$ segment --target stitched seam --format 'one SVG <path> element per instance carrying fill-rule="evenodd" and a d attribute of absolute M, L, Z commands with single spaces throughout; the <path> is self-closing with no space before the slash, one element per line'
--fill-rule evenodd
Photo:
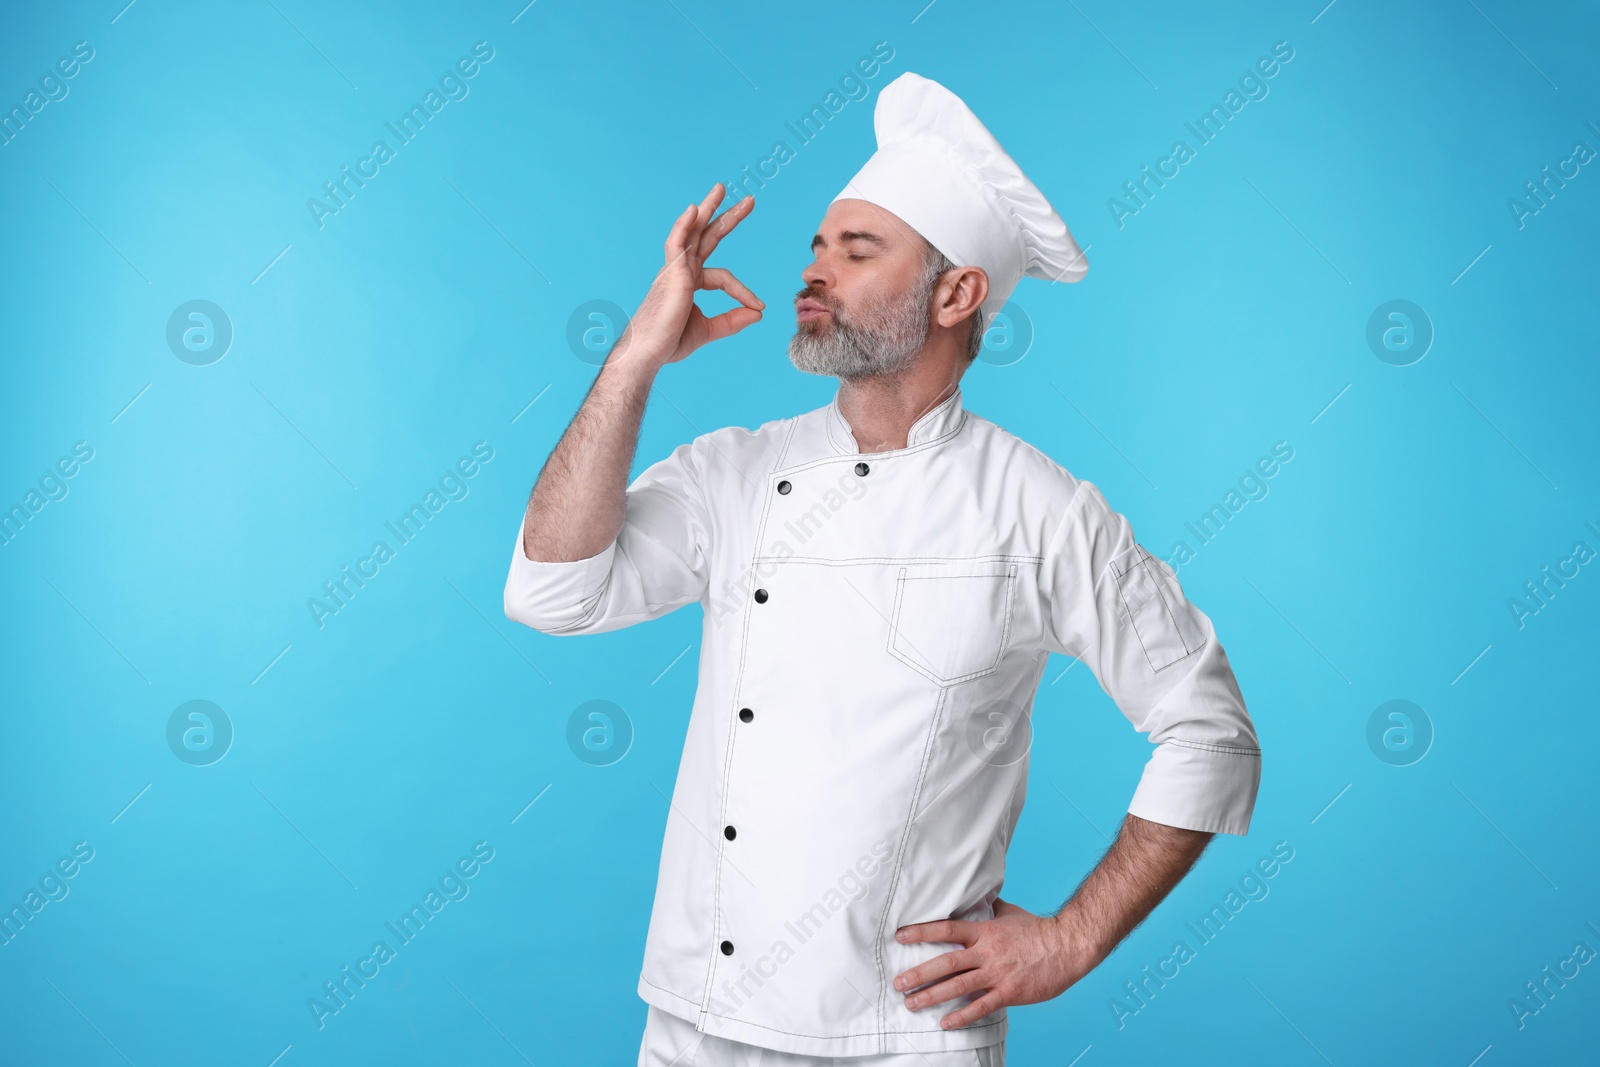
<path fill-rule="evenodd" d="M 1138 546 L 1140 557 L 1139 566 L 1145 571 L 1162 608 L 1168 616 L 1174 631 L 1179 637 L 1186 656 L 1196 650 L 1190 649 L 1164 592 L 1157 581 L 1158 576 L 1155 571 L 1153 558 L 1142 546 Z"/>
<path fill-rule="evenodd" d="M 948 692 L 946 688 L 941 688 L 935 702 L 916 782 L 913 788 L 894 868 L 874 944 L 878 975 L 878 993 L 877 1022 L 880 1037 L 889 1033 L 886 1027 L 886 1007 L 888 992 L 887 976 L 884 965 L 883 948 L 889 916 L 897 891 L 919 798 L 931 763 L 932 753 Z M 880 1051 L 889 1051 L 880 1044 Z"/>
<path fill-rule="evenodd" d="M 1014 563 L 1005 574 L 983 575 L 919 575 L 907 576 L 903 567 L 897 578 L 896 598 L 891 622 L 888 651 L 893 656 L 923 676 L 943 687 L 957 685 L 995 672 L 1005 652 L 1011 628 L 1016 580 L 1016 568 Z M 1005 595 L 1000 643 L 993 662 L 981 669 L 946 679 L 914 662 L 894 644 L 899 632 L 899 622 L 901 618 L 901 603 L 906 582 L 917 580 L 951 580 L 972 577 L 986 578 L 995 577 L 1004 579 Z"/>
<path fill-rule="evenodd" d="M 1016 578 L 1017 569 L 1014 563 L 1008 570 L 1006 585 L 1006 600 L 1004 608 L 1004 620 L 999 651 L 997 653 L 994 666 L 996 670 L 1008 647 L 1014 614 L 1013 609 L 1017 582 Z"/>
<path fill-rule="evenodd" d="M 1185 661 L 1199 651 L 1204 647 L 1204 642 L 1195 649 L 1188 651 L 1184 654 L 1158 668 L 1154 668 L 1154 673 L 1159 673 L 1179 664 Z"/>
<path fill-rule="evenodd" d="M 1116 568 L 1116 559 L 1112 560 L 1110 567 L 1117 583 L 1119 593 L 1128 612 L 1129 626 L 1133 631 L 1153 673 L 1159 673 L 1185 660 L 1203 648 L 1207 642 L 1203 641 L 1194 649 L 1189 649 L 1180 629 L 1173 619 L 1174 629 L 1178 634 L 1185 649 L 1185 653 L 1159 666 L 1156 665 L 1148 647 L 1145 643 L 1136 621 L 1133 606 L 1129 599 L 1123 579 L 1137 568 L 1144 566 L 1151 557 L 1141 546 L 1135 545 L 1142 557 L 1135 567 L 1119 573 Z M 1171 619 L 1172 613 L 1153 578 L 1152 585 Z"/>
<path fill-rule="evenodd" d="M 840 443 L 841 437 L 847 439 L 851 448 L 859 448 L 838 405 L 837 393 L 824 408 L 830 442 L 848 455 L 890 455 L 908 451 L 922 445 L 935 443 L 960 431 L 971 412 L 962 407 L 957 425 L 940 437 L 904 449 L 883 453 L 863 453 L 851 450 Z M 959 387 L 951 396 L 940 402 L 933 410 L 950 407 L 958 401 L 960 393 Z"/>
<path fill-rule="evenodd" d="M 686 1004 L 692 1005 L 695 1003 L 691 999 L 683 996 L 683 995 L 652 982 L 641 974 L 640 979 L 641 983 L 668 995 L 676 1000 L 684 1002 Z"/>
<path fill-rule="evenodd" d="M 904 586 L 906 567 L 901 567 L 896 575 L 894 600 L 891 611 L 890 623 L 887 635 L 885 649 L 891 656 L 896 656 L 895 647 L 895 640 L 898 634 L 899 624 L 901 616 L 901 605 L 904 593 Z M 907 664 L 915 668 L 915 665 Z"/>
<path fill-rule="evenodd" d="M 977 1032 L 1004 1025 L 1008 1020 L 1003 1018 L 991 1023 L 961 1027 L 954 1031 L 939 1029 L 899 1030 L 890 1029 L 835 1035 L 820 1035 L 800 1033 L 767 1026 L 734 1016 L 707 1011 L 707 1015 L 736 1022 L 741 1025 L 790 1036 L 822 1040 L 838 1040 L 857 1037 L 886 1037 L 903 1034 L 920 1034 Z"/>
<path fill-rule="evenodd" d="M 838 439 L 838 435 L 843 434 L 843 427 L 835 427 L 834 405 L 839 401 L 836 394 L 833 400 L 829 400 L 822 410 L 822 429 L 826 435 L 828 443 L 841 453 L 847 450 Z"/>
<path fill-rule="evenodd" d="M 789 429 L 784 438 L 773 466 L 768 473 L 775 473 L 782 469 L 783 460 L 787 457 L 794 437 L 798 429 L 800 417 L 791 418 Z"/>
<path fill-rule="evenodd" d="M 725 825 L 736 730 L 733 710 L 741 698 L 743 680 L 748 659 L 748 647 L 753 614 L 747 603 L 743 609 L 744 620 L 739 660 L 731 690 L 733 698 L 726 717 L 728 736 L 720 782 L 719 822 Z M 708 951 L 708 966 L 699 1011 L 709 1015 L 706 1005 L 711 998 L 720 940 L 716 935 L 721 932 L 722 912 L 720 894 L 725 853 L 727 843 L 725 839 L 718 842 L 712 902 L 712 936 Z M 772 499 L 771 494 L 763 494 L 764 502 L 754 541 L 759 546 L 769 518 Z M 753 558 L 749 572 L 752 586 L 759 579 Z"/>
<path fill-rule="evenodd" d="M 1203 639 L 1194 648 L 1190 648 L 1186 636 L 1158 579 L 1165 578 L 1164 574 L 1159 573 L 1157 564 L 1153 557 L 1140 544 L 1141 564 L 1150 575 L 1152 586 L 1166 611 L 1185 651 L 1183 656 L 1178 657 L 1166 666 L 1170 666 L 1200 651 L 1207 642 Z"/>
<path fill-rule="evenodd" d="M 992 554 L 980 556 L 946 557 L 925 556 L 919 557 L 889 557 L 881 556 L 826 558 L 820 557 L 762 555 L 754 557 L 755 562 L 774 561 L 828 565 L 885 564 L 904 564 L 979 563 L 992 562 L 1043 563 L 1043 557 L 1029 555 Z M 938 577 L 934 576 L 912 576 L 917 577 Z"/>
<path fill-rule="evenodd" d="M 1260 748 L 1251 748 L 1220 745 L 1177 738 L 1170 738 L 1160 743 L 1226 754 L 1260 757 L 1261 752 Z"/>
<path fill-rule="evenodd" d="M 839 457 L 830 457 L 809 462 L 789 469 L 795 471 L 805 470 L 812 467 L 845 459 L 851 462 L 858 461 L 870 456 L 877 460 L 909 455 L 934 446 L 953 438 L 966 428 L 970 420 L 970 412 L 963 408 L 960 420 L 955 427 L 939 437 L 901 449 L 875 453 L 848 452 Z M 836 448 L 841 447 L 834 433 L 830 410 L 827 430 L 830 441 Z"/>
<path fill-rule="evenodd" d="M 1077 504 L 1084 495 L 1084 486 L 1090 483 L 1080 479 L 1074 479 L 1072 494 L 1063 510 L 1062 518 L 1046 542 L 1046 554 L 1052 552 L 1063 539 L 1071 524 L 1079 521 L 1082 509 Z M 1093 642 L 1085 643 L 1084 647 L 1075 651 L 1064 643 L 1059 635 L 1055 634 L 1052 614 L 1055 598 L 1054 582 L 1052 578 L 1050 589 L 1051 596 L 1043 597 L 1046 603 L 1045 618 L 1046 631 L 1061 645 L 1065 654 L 1082 661 L 1091 649 Z M 1105 571 L 1101 572 L 1095 576 L 1090 595 L 1097 599 Z M 1043 452 L 1029 445 L 1036 453 L 1049 459 Z M 1058 469 L 1066 470 L 1050 460 Z"/>
<path fill-rule="evenodd" d="M 1111 567 L 1118 589 L 1119 595 L 1123 601 L 1128 614 L 1128 623 L 1138 641 L 1152 671 L 1158 670 L 1143 639 L 1135 620 L 1134 608 L 1128 597 L 1123 579 L 1126 572 L 1118 571 L 1115 559 L 1113 559 Z"/>

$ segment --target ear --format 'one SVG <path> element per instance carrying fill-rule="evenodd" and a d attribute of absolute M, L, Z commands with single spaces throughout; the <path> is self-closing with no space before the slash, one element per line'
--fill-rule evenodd
<path fill-rule="evenodd" d="M 974 266 L 952 269 L 940 280 L 935 301 L 937 309 L 935 318 L 939 325 L 949 328 L 977 313 L 988 294 L 988 279 L 984 269 Z"/>

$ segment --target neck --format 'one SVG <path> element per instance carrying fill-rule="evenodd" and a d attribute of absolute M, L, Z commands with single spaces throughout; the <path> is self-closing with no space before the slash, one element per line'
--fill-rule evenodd
<path fill-rule="evenodd" d="M 896 375 L 841 379 L 838 395 L 838 405 L 852 431 L 861 452 L 868 453 L 897 450 L 908 446 L 909 431 L 916 421 L 955 393 L 964 367 L 954 367 L 946 361 L 918 358 L 906 372 Z"/>

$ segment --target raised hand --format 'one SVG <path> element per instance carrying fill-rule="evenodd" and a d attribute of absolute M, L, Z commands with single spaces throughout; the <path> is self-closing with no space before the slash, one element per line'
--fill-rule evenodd
<path fill-rule="evenodd" d="M 748 196 L 712 221 L 712 217 L 726 192 L 722 184 L 717 182 L 699 205 L 689 205 L 674 223 L 664 245 L 665 263 L 607 361 L 640 360 L 652 368 L 682 359 L 705 344 L 734 334 L 761 319 L 764 303 L 727 269 L 704 266 L 706 260 L 724 237 L 753 210 L 754 196 Z M 742 305 L 711 318 L 703 314 L 693 300 L 699 290 L 722 290 Z"/>

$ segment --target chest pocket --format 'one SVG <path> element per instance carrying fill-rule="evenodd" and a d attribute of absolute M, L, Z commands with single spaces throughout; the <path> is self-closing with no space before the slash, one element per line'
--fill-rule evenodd
<path fill-rule="evenodd" d="M 888 653 L 940 686 L 957 685 L 995 672 L 1010 635 L 1017 569 L 1015 562 L 962 562 L 899 567 L 896 579 L 895 598 L 888 643 Z"/>

